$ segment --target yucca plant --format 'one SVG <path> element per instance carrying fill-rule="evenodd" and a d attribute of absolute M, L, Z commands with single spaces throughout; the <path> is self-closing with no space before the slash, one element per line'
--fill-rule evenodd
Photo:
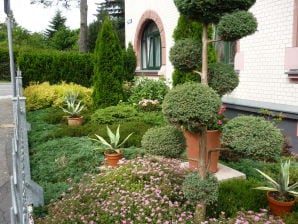
<path fill-rule="evenodd" d="M 69 114 L 71 118 L 80 117 L 80 114 L 83 109 L 84 109 L 84 105 L 81 105 L 81 101 L 78 101 L 77 103 L 78 93 L 76 92 L 67 92 L 66 96 L 65 97 L 66 108 L 61 107 L 61 108 L 65 113 Z"/>
<path fill-rule="evenodd" d="M 298 182 L 295 183 L 290 186 L 289 187 L 290 179 L 290 166 L 291 162 L 290 160 L 283 161 L 281 161 L 280 167 L 280 171 L 278 180 L 275 180 L 263 172 L 257 169 L 256 169 L 260 174 L 266 178 L 270 187 L 265 187 L 265 186 L 254 188 L 256 189 L 269 191 L 278 192 L 278 195 L 276 195 L 276 199 L 280 201 L 288 201 L 290 197 L 291 198 L 296 197 L 298 196 L 298 192 L 294 191 L 298 186 Z"/>
<path fill-rule="evenodd" d="M 119 153 L 120 151 L 120 147 L 124 145 L 124 144 L 130 137 L 133 133 L 130 133 L 120 144 L 120 125 L 118 125 L 115 135 L 107 125 L 107 133 L 109 137 L 110 141 L 111 142 L 106 141 L 103 137 L 96 134 L 95 133 L 96 138 L 92 138 L 92 140 L 98 142 L 104 146 L 105 146 L 104 151 L 106 153 L 112 154 L 115 153 Z M 102 150 L 102 148 L 97 148 L 100 150 Z"/>

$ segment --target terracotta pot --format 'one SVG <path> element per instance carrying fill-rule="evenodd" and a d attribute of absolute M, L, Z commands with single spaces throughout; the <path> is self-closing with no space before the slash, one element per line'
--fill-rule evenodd
<path fill-rule="evenodd" d="M 184 135 L 186 139 L 187 149 L 187 157 L 189 161 L 189 166 L 190 170 L 197 170 L 198 166 L 198 160 L 200 155 L 199 140 L 199 134 L 190 132 L 185 130 Z M 211 149 L 215 148 L 219 148 L 221 147 L 220 140 L 220 132 L 217 130 L 208 130 L 206 134 L 207 136 L 206 144 L 207 150 L 206 161 L 208 161 L 208 151 Z M 209 168 L 209 172 L 215 173 L 218 169 L 217 165 L 218 163 L 220 152 L 218 151 L 216 152 L 211 152 L 210 163 Z"/>
<path fill-rule="evenodd" d="M 82 116 L 80 117 L 67 117 L 69 127 L 70 126 L 78 126 L 82 125 L 83 121 L 83 117 Z"/>
<path fill-rule="evenodd" d="M 106 161 L 105 165 L 107 166 L 118 167 L 118 163 L 121 158 L 122 160 L 122 152 L 118 152 L 120 153 L 111 153 L 113 154 L 108 153 L 104 153 L 106 160 Z"/>
<path fill-rule="evenodd" d="M 271 194 L 270 190 L 268 193 L 267 191 L 267 200 L 272 213 L 273 214 L 277 216 L 280 216 L 288 213 L 292 211 L 291 210 L 295 203 L 295 199 L 292 201 L 287 202 L 279 201 L 275 199 L 269 194 Z"/>

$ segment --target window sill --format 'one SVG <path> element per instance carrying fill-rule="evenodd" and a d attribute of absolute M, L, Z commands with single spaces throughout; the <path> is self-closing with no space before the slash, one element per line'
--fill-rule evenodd
<path fill-rule="evenodd" d="M 291 79 L 298 79 L 298 69 L 291 69 L 288 71 L 284 73 L 289 75 L 287 76 Z"/>
<path fill-rule="evenodd" d="M 158 73 L 160 70 L 136 70 L 137 77 L 138 76 L 146 76 L 153 77 L 157 77 L 159 76 Z"/>

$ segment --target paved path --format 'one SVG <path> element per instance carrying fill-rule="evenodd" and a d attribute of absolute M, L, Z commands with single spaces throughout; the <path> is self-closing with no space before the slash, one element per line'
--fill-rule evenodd
<path fill-rule="evenodd" d="M 11 97 L 11 83 L 0 83 L 0 224 L 10 224 L 10 216 L 11 198 L 10 181 L 11 159 L 11 140 L 13 132 L 13 117 Z"/>

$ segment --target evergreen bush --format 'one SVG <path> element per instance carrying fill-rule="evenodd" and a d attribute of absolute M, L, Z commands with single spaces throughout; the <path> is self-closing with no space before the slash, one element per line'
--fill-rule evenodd
<path fill-rule="evenodd" d="M 186 147 L 185 139 L 183 134 L 181 131 L 174 127 L 170 126 L 165 126 L 163 127 L 157 127 L 149 129 L 147 131 L 144 135 L 142 139 L 142 147 L 146 149 L 150 154 L 167 157 L 168 158 L 175 158 L 179 157 Z"/>
<path fill-rule="evenodd" d="M 123 50 L 124 70 L 124 80 L 129 82 L 133 80 L 135 76 L 136 65 L 137 61 L 136 55 L 134 51 L 133 47 L 131 43 L 129 43 L 127 49 L 125 50 Z"/>
<path fill-rule="evenodd" d="M 282 148 L 284 139 L 279 129 L 275 127 L 272 123 L 267 121 L 263 118 L 259 117 L 247 116 L 239 116 L 230 120 L 223 128 L 222 137 L 222 141 L 223 145 L 242 154 L 247 158 L 264 161 L 279 160 Z"/>
<path fill-rule="evenodd" d="M 238 76 L 232 67 L 232 66 L 221 63 L 214 63 L 208 65 L 208 80 L 209 86 L 213 89 L 221 96 L 222 96 L 232 91 L 237 87 L 239 83 L 239 79 Z"/>
<path fill-rule="evenodd" d="M 195 83 L 189 82 L 177 86 L 170 90 L 168 94 L 165 97 L 162 107 L 163 113 L 167 120 L 170 124 L 179 125 L 184 125 L 189 126 L 193 128 L 197 128 L 201 126 L 216 122 L 216 116 L 219 109 L 221 105 L 221 101 L 219 97 L 214 90 L 207 86 L 200 83 Z"/>
<path fill-rule="evenodd" d="M 189 81 L 198 82 L 202 81 L 201 80 L 199 74 L 194 73 L 190 72 L 187 72 L 175 69 L 172 75 L 172 78 L 173 86 L 175 86 L 179 84 L 182 84 Z"/>
<path fill-rule="evenodd" d="M 2 80 L 9 81 L 11 76 L 10 75 L 10 61 L 9 52 L 7 48 L 1 47 L 0 48 L 0 80 Z"/>
<path fill-rule="evenodd" d="M 94 66 L 94 74 L 92 78 L 93 88 L 93 92 L 92 96 L 94 108 L 103 108 L 108 106 L 117 105 L 119 101 L 123 100 L 123 89 L 122 85 L 124 76 L 123 63 L 123 57 L 120 42 L 114 29 L 108 16 L 103 23 L 97 39 L 94 54 L 95 61 Z"/>

